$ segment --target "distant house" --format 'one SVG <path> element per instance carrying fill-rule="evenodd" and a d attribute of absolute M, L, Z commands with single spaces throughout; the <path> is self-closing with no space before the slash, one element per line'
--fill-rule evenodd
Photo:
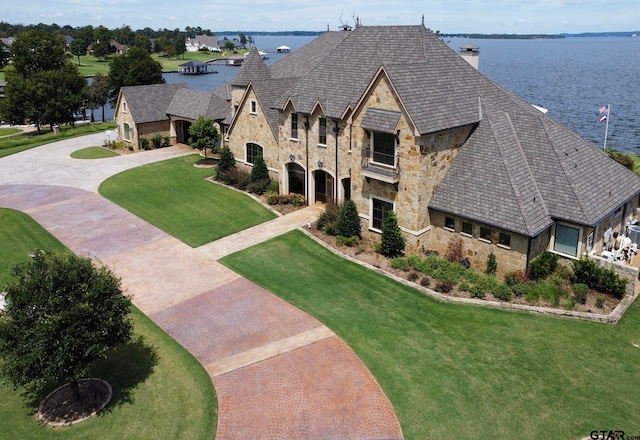
<path fill-rule="evenodd" d="M 127 51 L 128 47 L 124 45 L 113 39 L 111 39 L 109 43 L 109 45 L 111 52 L 118 55 L 122 55 L 123 54 Z"/>
<path fill-rule="evenodd" d="M 209 51 L 220 51 L 217 36 L 198 35 L 193 38 L 188 38 L 185 42 L 186 51 L 191 52 L 195 52 L 200 50 L 205 49 Z"/>
<path fill-rule="evenodd" d="M 191 75 L 196 74 L 202 74 L 211 73 L 209 64 L 200 61 L 194 60 L 178 65 L 178 73 Z"/>
<path fill-rule="evenodd" d="M 189 89 L 186 83 L 178 84 L 162 84 L 124 87 L 120 90 L 115 110 L 115 118 L 118 129 L 118 139 L 130 144 L 135 149 L 139 149 L 139 138 L 144 137 L 151 137 L 157 134 L 170 137 L 172 144 L 179 143 L 188 143 L 190 125 L 201 115 L 213 120 L 217 125 L 222 137 L 225 133 L 231 118 L 231 109 L 227 97 L 226 86 L 214 92 L 206 92 Z"/>
<path fill-rule="evenodd" d="M 8 52 L 11 46 L 15 40 L 15 37 L 2 37 L 4 38 L 0 38 L 0 42 L 1 40 L 3 44 L 4 45 L 3 50 Z"/>

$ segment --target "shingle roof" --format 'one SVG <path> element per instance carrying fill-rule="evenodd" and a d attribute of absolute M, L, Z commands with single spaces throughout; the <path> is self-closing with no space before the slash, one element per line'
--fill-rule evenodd
<path fill-rule="evenodd" d="M 210 92 L 198 91 L 186 88 L 178 90 L 165 113 L 169 114 L 195 120 L 201 115 L 216 121 L 222 121 L 230 117 L 231 109 L 227 102 Z"/>
<path fill-rule="evenodd" d="M 188 88 L 187 84 L 183 83 L 175 84 L 163 84 L 121 87 L 121 92 L 127 103 L 128 109 L 137 124 L 165 120 L 169 119 L 166 112 L 177 91 Z"/>
<path fill-rule="evenodd" d="M 232 86 L 247 86 L 251 80 L 265 80 L 272 77 L 266 64 L 256 48 L 252 48 L 245 58 L 239 71 L 231 82 Z"/>
<path fill-rule="evenodd" d="M 290 100 L 298 113 L 311 113 L 319 102 L 328 118 L 341 118 L 347 110 L 355 108 L 376 75 L 387 75 L 410 121 L 421 135 L 464 126 L 475 126 L 474 130 L 460 150 L 428 206 L 529 236 L 534 236 L 549 226 L 556 218 L 586 225 L 593 225 L 640 192 L 640 177 L 613 161 L 595 146 L 480 73 L 423 26 L 390 26 L 374 27 L 358 26 L 353 32 L 328 32 L 269 67 L 269 72 L 264 74 L 264 63 L 249 66 L 233 83 L 253 85 L 260 102 L 265 108 L 271 129 L 277 138 L 278 113 Z M 365 121 L 374 120 L 378 115 L 367 110 Z M 388 42 L 403 41 L 403 50 Z"/>
<path fill-rule="evenodd" d="M 362 129 L 374 130 L 386 133 L 395 133 L 401 116 L 400 112 L 368 107 L 365 111 L 363 119 L 360 125 Z"/>
<path fill-rule="evenodd" d="M 525 235 L 533 237 L 546 228 L 556 219 L 592 226 L 640 192 L 640 177 L 610 159 L 606 153 L 556 121 L 533 108 L 507 113 L 491 102 L 482 100 L 482 121 L 461 149 L 430 202 L 429 207 L 462 216 Z"/>

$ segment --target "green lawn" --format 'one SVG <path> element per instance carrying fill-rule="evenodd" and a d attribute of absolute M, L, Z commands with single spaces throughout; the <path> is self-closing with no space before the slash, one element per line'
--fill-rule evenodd
<path fill-rule="evenodd" d="M 17 133 L 21 132 L 22 130 L 18 128 L 0 128 L 0 136 L 6 136 Z"/>
<path fill-rule="evenodd" d="M 97 146 L 93 146 L 74 151 L 71 153 L 70 157 L 77 159 L 92 159 L 107 158 L 112 157 L 119 156 L 119 154 L 113 151 L 103 147 Z"/>
<path fill-rule="evenodd" d="M 143 166 L 121 173 L 108 179 L 100 185 L 99 191 L 102 195 L 182 241 L 193 248 L 274 218 L 276 215 L 246 195 L 205 180 L 214 174 L 213 168 L 197 168 L 192 165 L 200 159 L 200 155 L 190 155 Z"/>
<path fill-rule="evenodd" d="M 74 127 L 68 126 L 64 126 L 60 127 L 60 133 L 54 133 L 50 131 L 48 127 L 42 127 L 40 135 L 35 131 L 6 138 L 0 138 L 0 158 L 49 143 L 61 140 L 93 133 L 103 132 L 108 129 L 112 129 L 116 126 L 113 121 L 108 123 L 93 123 L 79 124 Z"/>
<path fill-rule="evenodd" d="M 112 385 L 114 392 L 113 400 L 100 416 L 70 427 L 58 428 L 49 428 L 36 421 L 34 413 L 37 409 L 37 401 L 26 399 L 7 382 L 0 380 L 0 424 L 2 431 L 1 438 L 12 439 L 158 439 L 214 439 L 217 423 L 217 403 L 211 379 L 196 359 L 134 307 L 133 316 L 136 340 L 113 351 L 109 358 L 96 366 L 93 376 L 104 378 Z M 0 230 L 0 285 L 4 285 L 10 276 L 10 267 L 22 260 L 36 247 L 61 250 L 65 247 L 49 234 L 27 215 L 13 210 L 0 209 L 0 222 L 3 226 Z"/>
<path fill-rule="evenodd" d="M 448 438 L 582 438 L 599 429 L 622 429 L 628 434 L 640 433 L 640 348 L 632 344 L 640 344 L 640 304 L 634 304 L 616 326 L 439 302 L 395 281 L 336 256 L 297 230 L 288 234 L 224 258 L 223 264 L 319 319 L 340 336 L 362 359 L 381 385 L 393 404 L 407 439 Z"/>
<path fill-rule="evenodd" d="M 189 61 L 195 60 L 205 62 L 213 59 L 225 57 L 231 55 L 244 54 L 248 50 L 239 50 L 237 54 L 233 54 L 229 52 L 218 53 L 196 52 L 186 52 L 179 57 L 170 58 L 162 56 L 158 54 L 152 54 L 153 58 L 161 63 L 163 72 L 172 72 L 177 71 L 179 65 Z M 92 55 L 80 56 L 79 72 L 84 76 L 93 76 L 98 73 L 109 74 L 109 65 L 113 55 L 106 60 L 99 60 Z M 74 56 L 73 60 L 74 64 L 78 65 L 78 58 Z"/>

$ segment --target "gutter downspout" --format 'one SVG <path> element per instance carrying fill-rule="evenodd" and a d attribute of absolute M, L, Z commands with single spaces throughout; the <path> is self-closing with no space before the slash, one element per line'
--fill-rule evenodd
<path fill-rule="evenodd" d="M 339 133 L 338 120 L 334 121 L 335 125 L 334 129 L 335 141 L 335 146 L 336 150 L 335 155 L 335 171 L 334 188 L 335 186 L 334 193 L 334 203 L 338 203 L 338 182 L 339 178 L 338 165 L 338 139 Z"/>
<path fill-rule="evenodd" d="M 310 185 L 309 178 L 309 144 L 308 140 L 309 124 L 309 120 L 308 116 L 305 116 L 305 121 L 304 125 L 305 129 L 305 136 L 306 152 L 305 159 L 306 157 L 305 180 L 305 195 L 307 207 L 309 204 L 309 183 Z"/>

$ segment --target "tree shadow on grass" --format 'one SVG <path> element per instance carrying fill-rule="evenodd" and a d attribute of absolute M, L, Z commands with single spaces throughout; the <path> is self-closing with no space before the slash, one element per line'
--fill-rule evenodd
<path fill-rule="evenodd" d="M 114 408 L 125 403 L 134 404 L 133 392 L 138 385 L 144 383 L 152 374 L 159 361 L 159 356 L 157 352 L 157 348 L 147 343 L 143 336 L 137 336 L 127 343 L 112 350 L 106 359 L 98 361 L 88 376 L 106 380 L 112 387 L 113 395 L 108 405 L 101 413 L 108 412 Z M 25 403 L 30 410 L 30 414 L 35 414 L 38 410 L 40 404 L 45 397 L 63 383 L 49 385 L 39 390 L 22 389 L 22 396 L 26 399 Z"/>
<path fill-rule="evenodd" d="M 113 397 L 104 411 L 108 411 L 124 403 L 134 404 L 133 392 L 137 386 L 145 382 L 152 374 L 159 361 L 157 348 L 147 343 L 143 336 L 138 336 L 129 342 L 113 350 L 106 360 L 100 361 L 92 372 L 92 376 L 104 379 L 111 384 L 113 391 Z"/>

